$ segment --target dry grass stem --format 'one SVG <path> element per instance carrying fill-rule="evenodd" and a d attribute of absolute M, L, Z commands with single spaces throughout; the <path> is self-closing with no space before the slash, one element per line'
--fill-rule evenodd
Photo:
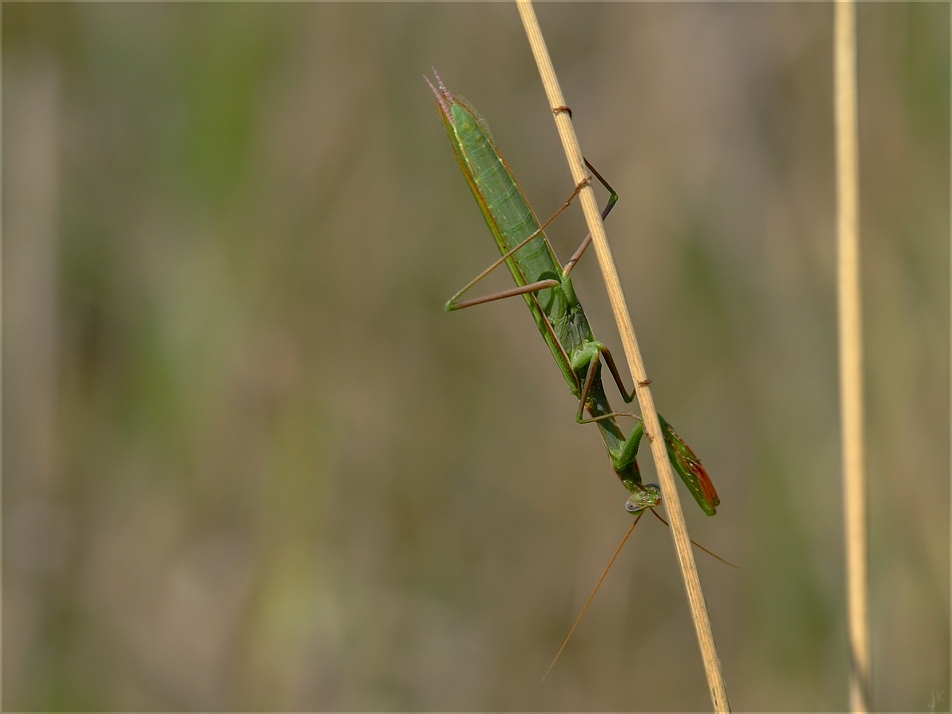
<path fill-rule="evenodd" d="M 837 195 L 838 300 L 839 354 L 845 538 L 850 656 L 850 705 L 853 712 L 866 712 L 871 710 L 870 677 L 870 650 L 868 625 L 867 518 L 867 490 L 864 460 L 863 405 L 863 365 L 859 260 L 859 219 L 855 23 L 855 8 L 852 0 L 837 0 L 835 8 L 835 116 Z"/>
<path fill-rule="evenodd" d="M 629 367 L 637 386 L 639 404 L 661 484 L 664 505 L 668 516 L 679 562 L 685 584 L 715 711 L 729 712 L 729 702 L 707 610 L 674 479 L 668 460 L 665 446 L 642 359 L 637 344 L 630 316 L 607 240 L 593 189 L 587 185 L 580 193 L 580 199 L 627 358 Z M 550 102 L 574 181 L 577 185 L 588 177 L 569 113 L 556 109 L 566 106 L 530 0 L 517 0 L 518 8 Z"/>

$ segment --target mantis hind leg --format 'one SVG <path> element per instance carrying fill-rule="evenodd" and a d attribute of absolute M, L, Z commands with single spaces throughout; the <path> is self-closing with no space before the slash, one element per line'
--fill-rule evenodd
<path fill-rule="evenodd" d="M 457 301 L 456 298 L 471 287 L 476 281 L 472 282 L 446 303 L 444 307 L 446 311 L 452 311 L 528 293 L 534 293 L 548 288 L 557 287 L 561 283 L 554 279 L 548 279 L 506 290 L 465 301 Z M 499 263 L 497 263 L 480 275 L 477 280 L 483 277 Z"/>
<path fill-rule="evenodd" d="M 533 293 L 560 284 L 555 280 L 544 280 L 477 298 L 463 301 L 457 300 L 496 268 L 511 257 L 535 238 L 544 237 L 544 230 L 563 212 L 568 208 L 582 189 L 589 184 L 591 176 L 577 185 L 570 196 L 563 204 L 541 227 L 479 274 L 447 301 L 444 307 L 448 311 L 452 311 L 528 293 Z M 586 165 L 610 194 L 609 200 L 601 214 L 603 220 L 608 216 L 618 199 L 617 193 L 588 161 L 584 159 Z M 589 233 L 563 268 L 563 275 L 568 276 L 591 243 L 591 236 Z M 610 369 L 617 374 L 612 362 Z"/>
<path fill-rule="evenodd" d="M 558 285 L 559 281 L 553 279 L 540 281 L 508 290 L 502 291 L 471 300 L 459 301 L 458 298 L 474 286 L 500 265 L 511 258 L 521 249 L 533 240 L 540 237 L 545 240 L 544 232 L 545 228 L 570 206 L 578 194 L 588 183 L 589 178 L 575 186 L 572 194 L 564 203 L 544 224 L 513 248 L 504 254 L 467 284 L 446 302 L 445 309 L 451 311 L 510 297 L 535 292 Z"/>
<path fill-rule="evenodd" d="M 618 195 L 608 183 L 592 165 L 588 160 L 583 158 L 585 164 L 588 168 L 604 187 L 609 191 L 610 195 L 608 202 L 602 211 L 601 216 L 603 222 L 608 216 L 618 199 Z M 571 273 L 575 266 L 579 261 L 591 243 L 592 239 L 590 232 L 585 237 L 575 252 L 563 268 L 563 273 L 566 277 Z"/>

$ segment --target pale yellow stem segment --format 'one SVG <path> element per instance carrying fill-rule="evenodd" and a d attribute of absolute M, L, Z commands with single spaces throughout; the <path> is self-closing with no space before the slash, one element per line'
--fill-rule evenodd
<path fill-rule="evenodd" d="M 859 252 L 859 197 L 857 119 L 855 9 L 853 0 L 837 0 L 835 7 L 835 118 L 837 197 L 838 296 L 839 353 L 845 544 L 850 660 L 850 707 L 853 712 L 868 712 L 871 708 L 870 648 L 868 622 L 868 566 L 867 489 L 864 459 L 863 396 L 862 391 L 863 369 Z"/>

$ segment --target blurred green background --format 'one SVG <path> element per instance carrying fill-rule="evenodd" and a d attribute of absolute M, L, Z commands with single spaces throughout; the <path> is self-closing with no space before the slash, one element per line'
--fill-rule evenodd
<path fill-rule="evenodd" d="M 455 162 L 422 76 L 431 66 L 481 110 L 540 217 L 549 216 L 571 192 L 571 180 L 515 8 L 511 4 L 127 5 L 6 4 L 3 8 L 3 446 L 3 705 L 5 709 L 465 709 L 707 709 L 708 693 L 669 533 L 651 518 L 639 527 L 555 671 L 539 680 L 630 519 L 596 430 L 574 424 L 575 404 L 520 300 L 447 315 L 442 301 L 494 259 L 495 248 Z M 659 407 L 705 461 L 723 500 L 716 518 L 706 518 L 682 492 L 693 537 L 741 567 L 736 571 L 700 554 L 699 566 L 734 710 L 832 710 L 845 708 L 847 671 L 837 410 L 832 113 L 832 8 L 825 4 L 666 4 L 544 4 L 537 8 L 586 154 L 622 195 L 608 230 Z M 861 4 L 859 70 L 874 695 L 880 709 L 949 707 L 949 4 Z M 600 338 L 621 351 L 593 256 L 578 269 L 575 283 Z M 575 208 L 549 231 L 564 261 L 585 231 Z"/>

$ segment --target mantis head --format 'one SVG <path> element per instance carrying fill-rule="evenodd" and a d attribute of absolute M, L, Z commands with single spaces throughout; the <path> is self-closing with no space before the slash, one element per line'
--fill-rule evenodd
<path fill-rule="evenodd" d="M 661 501 L 661 497 L 660 488 L 654 484 L 647 484 L 641 486 L 639 490 L 633 491 L 625 506 L 628 511 L 633 514 L 637 514 L 647 509 L 660 505 Z"/>

